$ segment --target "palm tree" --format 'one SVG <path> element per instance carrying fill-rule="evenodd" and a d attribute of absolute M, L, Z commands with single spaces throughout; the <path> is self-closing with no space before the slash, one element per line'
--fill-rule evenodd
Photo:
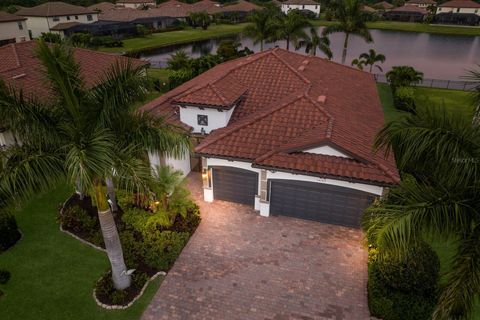
<path fill-rule="evenodd" d="M 310 36 L 308 36 L 304 39 L 299 41 L 296 47 L 297 50 L 304 46 L 305 48 L 305 52 L 313 56 L 316 56 L 317 48 L 325 54 L 330 61 L 333 56 L 333 54 L 330 48 L 330 40 L 325 36 L 320 37 L 317 32 L 316 28 L 312 27 L 310 30 Z"/>
<path fill-rule="evenodd" d="M 282 15 L 280 19 L 277 21 L 278 25 L 276 28 L 276 35 L 274 36 L 274 40 L 278 40 L 282 39 L 286 40 L 286 49 L 289 50 L 290 46 L 290 41 L 293 41 L 295 45 L 298 43 L 299 39 L 305 39 L 308 37 L 304 30 L 310 23 L 306 17 L 298 10 L 290 10 L 286 15 Z"/>
<path fill-rule="evenodd" d="M 362 11 L 362 3 L 358 0 L 340 0 L 335 7 L 335 16 L 338 21 L 334 24 L 327 26 L 323 31 L 324 36 L 339 32 L 345 33 L 345 37 L 342 55 L 342 63 L 345 63 L 347 53 L 348 43 L 350 35 L 355 35 L 361 37 L 367 42 L 372 42 L 373 40 L 371 35 L 366 25 L 365 17 Z"/>
<path fill-rule="evenodd" d="M 171 55 L 167 62 L 167 65 L 169 69 L 177 71 L 179 70 L 188 68 L 191 60 L 187 53 L 183 50 L 179 50 L 172 54 Z"/>
<path fill-rule="evenodd" d="M 145 148 L 165 150 L 175 153 L 188 146 L 188 139 L 159 119 L 155 119 L 148 115 L 134 112 L 131 108 L 132 103 L 142 97 L 145 92 L 145 78 L 143 68 L 134 67 L 129 63 L 119 63 L 103 76 L 102 83 L 92 89 L 86 87 L 80 74 L 80 67 L 74 60 L 72 51 L 62 45 L 46 45 L 42 40 L 37 46 L 37 54 L 43 65 L 52 91 L 51 99 L 46 102 L 40 101 L 34 97 L 26 97 L 23 93 L 0 81 L 0 118 L 22 142 L 0 151 L 0 192 L 11 199 L 19 201 L 35 193 L 52 187 L 60 181 L 67 179 L 72 185 L 78 183 L 84 192 L 91 195 L 97 207 L 101 229 L 112 270 L 112 279 L 116 289 L 126 289 L 131 283 L 124 260 L 122 248 L 114 220 L 106 199 L 104 186 L 109 179 L 125 189 L 145 191 L 150 176 L 150 167 L 139 157 L 146 153 Z"/>
<path fill-rule="evenodd" d="M 274 22 L 281 12 L 279 14 L 279 9 L 272 7 L 268 7 L 262 10 L 257 10 L 253 12 L 249 15 L 249 20 L 252 24 L 248 26 L 244 29 L 244 33 L 248 36 L 253 38 L 255 44 L 260 43 L 260 50 L 263 51 L 264 47 L 264 42 L 272 38 L 276 32 L 276 28 L 277 22 Z"/>
<path fill-rule="evenodd" d="M 395 92 L 396 88 L 401 87 L 405 87 L 414 85 L 420 83 L 423 79 L 423 73 L 416 70 L 412 67 L 408 66 L 394 66 L 390 71 L 386 73 L 386 77 L 391 87 L 393 92 Z"/>
<path fill-rule="evenodd" d="M 163 209 L 167 210 L 169 205 L 168 200 L 173 194 L 177 188 L 181 186 L 184 179 L 182 171 L 175 171 L 172 167 L 168 166 L 156 166 L 153 175 L 151 183 L 151 190 L 158 196 Z"/>
<path fill-rule="evenodd" d="M 473 103 L 475 107 L 474 121 L 476 125 L 480 124 L 480 70 L 472 70 L 468 71 L 467 75 L 463 77 L 465 79 L 473 82 L 475 86 L 471 89 L 472 93 L 472 97 Z M 480 67 L 480 65 L 477 66 Z"/>
<path fill-rule="evenodd" d="M 417 109 L 417 114 L 410 114 L 387 124 L 377 136 L 376 147 L 394 151 L 399 169 L 403 172 L 403 180 L 400 185 L 389 192 L 386 197 L 367 210 L 363 222 L 369 238 L 378 248 L 382 254 L 395 254 L 401 256 L 410 248 L 421 241 L 425 236 L 434 235 L 456 243 L 455 255 L 450 269 L 445 275 L 447 280 L 441 291 L 433 319 L 471 319 L 474 304 L 480 292 L 480 139 L 480 127 L 472 124 L 471 117 L 449 113 L 443 108 Z"/>
<path fill-rule="evenodd" d="M 374 66 L 381 72 L 383 72 L 383 69 L 377 63 L 376 65 L 377 62 L 384 63 L 386 59 L 386 57 L 382 54 L 377 54 L 375 50 L 374 49 L 370 49 L 368 53 L 364 53 L 360 54 L 359 58 L 352 61 L 352 65 L 356 65 L 360 70 L 363 70 L 363 66 L 368 65 L 366 66 L 370 66 L 369 68 L 369 72 L 371 73 Z"/>

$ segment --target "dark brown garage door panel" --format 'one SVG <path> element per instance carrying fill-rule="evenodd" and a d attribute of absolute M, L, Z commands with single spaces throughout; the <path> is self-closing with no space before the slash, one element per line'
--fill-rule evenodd
<path fill-rule="evenodd" d="M 255 201 L 255 197 L 257 193 L 258 185 L 258 174 L 247 170 L 229 167 L 213 167 L 213 185 L 214 199 L 228 201 L 245 204 L 253 206 Z"/>
<path fill-rule="evenodd" d="M 270 207 L 270 213 L 278 215 L 285 215 L 299 218 L 352 227 L 359 227 L 362 214 L 364 209 L 369 206 L 376 195 L 356 190 L 342 187 L 310 182 L 283 180 L 271 180 Z"/>

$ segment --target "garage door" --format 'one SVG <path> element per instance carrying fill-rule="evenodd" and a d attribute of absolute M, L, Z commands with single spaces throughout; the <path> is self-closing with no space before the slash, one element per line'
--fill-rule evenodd
<path fill-rule="evenodd" d="M 213 185 L 214 199 L 229 201 L 254 206 L 255 196 L 257 194 L 258 180 L 258 174 L 247 170 L 227 167 L 213 167 Z"/>
<path fill-rule="evenodd" d="M 336 186 L 307 182 L 283 180 L 271 180 L 270 207 L 271 214 L 282 215 L 340 225 L 352 227 L 359 227 L 363 210 L 369 206 L 374 199 L 375 195 L 360 191 Z"/>

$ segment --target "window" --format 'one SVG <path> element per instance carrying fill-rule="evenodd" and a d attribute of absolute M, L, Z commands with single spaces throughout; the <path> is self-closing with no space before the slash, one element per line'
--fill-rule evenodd
<path fill-rule="evenodd" d="M 56 17 L 53 17 L 53 21 L 56 22 L 60 21 L 60 18 L 58 16 L 54 16 Z"/>
<path fill-rule="evenodd" d="M 92 15 L 88 14 L 90 15 L 87 15 L 87 19 L 88 21 L 92 21 L 93 19 Z"/>
<path fill-rule="evenodd" d="M 18 26 L 19 30 L 23 30 L 23 25 L 22 21 L 18 21 Z"/>
<path fill-rule="evenodd" d="M 305 5 L 302 5 L 302 9 L 305 9 Z"/>
<path fill-rule="evenodd" d="M 67 20 L 70 20 L 70 16 L 67 16 Z"/>
<path fill-rule="evenodd" d="M 476 10 L 473 12 L 478 13 L 478 9 L 474 9 Z"/>
<path fill-rule="evenodd" d="M 457 12 L 456 10 L 457 13 L 460 12 L 460 8 L 457 8 Z"/>
<path fill-rule="evenodd" d="M 206 115 L 197 115 L 197 124 L 203 126 L 208 126 L 208 116 Z"/>
<path fill-rule="evenodd" d="M 79 19 L 77 14 L 76 16 L 75 14 L 75 20 L 78 20 Z"/>
<path fill-rule="evenodd" d="M 315 9 L 319 8 L 317 7 L 319 6 L 315 5 Z"/>

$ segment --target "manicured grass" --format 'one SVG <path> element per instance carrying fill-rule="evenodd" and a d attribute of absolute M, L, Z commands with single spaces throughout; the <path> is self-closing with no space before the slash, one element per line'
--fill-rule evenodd
<path fill-rule="evenodd" d="M 162 68 L 149 68 L 148 70 L 148 74 L 149 78 L 154 79 L 158 79 L 165 82 L 168 81 L 170 70 Z"/>
<path fill-rule="evenodd" d="M 427 106 L 431 105 L 436 106 L 440 106 L 444 105 L 447 110 L 452 113 L 457 113 L 459 112 L 471 115 L 473 111 L 470 101 L 470 96 L 469 92 L 456 90 L 441 89 L 433 88 L 417 87 L 415 90 L 415 100 L 418 106 Z M 402 115 L 402 113 L 396 110 L 393 105 L 393 99 L 390 87 L 386 84 L 378 84 L 377 86 L 380 97 L 381 100 L 386 121 L 390 121 Z"/>
<path fill-rule="evenodd" d="M 59 226 L 56 221 L 58 205 L 65 200 L 73 189 L 63 185 L 48 193 L 35 197 L 15 214 L 20 228 L 23 233 L 23 237 L 17 245 L 7 252 L 0 254 L 0 267 L 8 270 L 12 273 L 12 277 L 8 284 L 0 287 L 6 293 L 0 300 L 0 319 L 5 320 L 14 320 L 18 319 L 27 320 L 93 320 L 97 319 L 134 320 L 139 318 L 158 288 L 162 279 L 158 279 L 151 283 L 143 297 L 130 308 L 122 311 L 108 311 L 98 307 L 95 303 L 92 296 L 93 285 L 109 267 L 108 259 L 104 253 L 98 251 L 59 231 Z"/>
<path fill-rule="evenodd" d="M 100 51 L 119 53 L 121 52 L 130 53 L 137 51 L 147 50 L 169 45 L 180 44 L 189 42 L 229 36 L 237 34 L 243 31 L 247 23 L 241 23 L 243 24 L 227 25 L 211 25 L 206 31 L 200 28 L 194 29 L 189 29 L 159 33 L 155 33 L 148 36 L 128 39 L 124 40 L 124 47 L 120 48 L 101 48 Z"/>
<path fill-rule="evenodd" d="M 418 23 L 403 22 L 387 21 L 378 21 L 376 22 L 368 22 L 367 25 L 370 29 L 393 30 L 411 32 L 416 32 L 429 33 L 449 35 L 470 36 L 480 36 L 480 27 L 467 27 L 453 26 L 437 25 L 433 25 Z M 324 26 L 329 25 L 335 23 L 331 21 L 319 20 L 315 20 L 312 24 L 319 26 Z"/>

